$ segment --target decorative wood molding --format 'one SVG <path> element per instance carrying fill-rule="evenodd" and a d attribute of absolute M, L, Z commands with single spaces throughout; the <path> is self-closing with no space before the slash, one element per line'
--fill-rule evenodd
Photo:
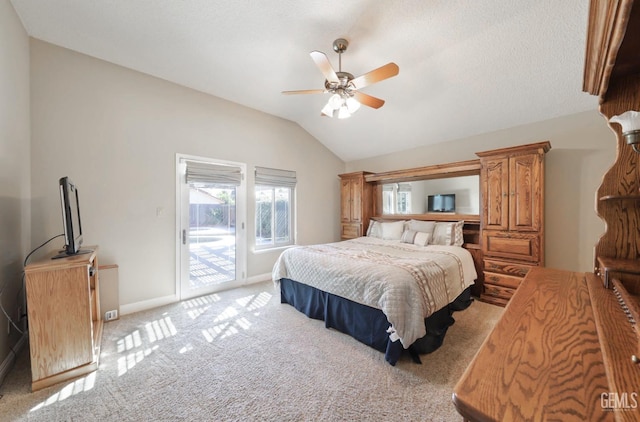
<path fill-rule="evenodd" d="M 382 215 L 378 214 L 371 218 L 380 221 L 390 221 L 407 220 L 436 221 L 448 222 L 461 221 L 479 226 L 480 222 L 480 216 L 478 215 L 447 213 L 427 213 L 423 214 L 396 214 Z"/>
<path fill-rule="evenodd" d="M 601 101 L 604 101 L 610 81 L 627 28 L 634 0 L 591 0 L 588 26 L 583 86 L 583 91 L 599 96 Z"/>
<path fill-rule="evenodd" d="M 383 183 L 392 182 L 401 182 L 463 176 L 476 175 L 480 174 L 480 160 L 476 159 L 473 160 L 463 161 L 401 170 L 376 173 L 370 174 L 365 176 L 365 180 L 370 183 L 377 182 Z"/>
<path fill-rule="evenodd" d="M 507 155 L 512 156 L 520 154 L 529 154 L 534 153 L 545 154 L 551 149 L 551 145 L 549 141 L 543 141 L 535 143 L 521 145 L 499 149 L 494 149 L 489 151 L 477 152 L 476 151 L 476 155 L 480 157 L 497 157 L 503 155 Z"/>

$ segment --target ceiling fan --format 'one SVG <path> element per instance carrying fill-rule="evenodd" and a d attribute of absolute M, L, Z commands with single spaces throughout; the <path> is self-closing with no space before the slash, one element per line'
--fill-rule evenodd
<path fill-rule="evenodd" d="M 320 113 L 324 116 L 346 118 L 351 116 L 362 104 L 377 109 L 384 104 L 383 100 L 358 91 L 365 87 L 397 75 L 400 68 L 392 62 L 357 77 L 347 72 L 343 72 L 341 66 L 341 55 L 348 48 L 348 40 L 339 37 L 333 43 L 333 50 L 339 54 L 339 69 L 336 73 L 325 54 L 319 51 L 313 51 L 309 54 L 326 79 L 324 85 L 326 89 L 319 89 L 288 91 L 283 91 L 282 94 L 307 94 L 332 93 L 331 97 Z"/>

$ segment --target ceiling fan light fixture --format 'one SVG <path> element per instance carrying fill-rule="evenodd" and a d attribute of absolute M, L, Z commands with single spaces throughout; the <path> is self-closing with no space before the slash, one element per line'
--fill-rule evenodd
<path fill-rule="evenodd" d="M 346 101 L 345 103 L 348 110 L 351 114 L 355 113 L 360 107 L 361 105 L 355 98 L 351 97 L 349 97 Z"/>
<path fill-rule="evenodd" d="M 332 108 L 329 102 L 322 108 L 321 113 L 324 115 L 329 117 L 333 117 L 334 109 L 335 108 Z"/>
<path fill-rule="evenodd" d="M 384 100 L 359 92 L 360 89 L 397 75 L 399 71 L 398 66 L 392 62 L 354 78 L 353 74 L 342 71 L 341 55 L 345 52 L 349 44 L 346 39 L 340 38 L 334 41 L 333 48 L 339 57 L 339 65 L 337 73 L 325 54 L 319 51 L 311 51 L 310 56 L 325 77 L 324 90 L 317 89 L 292 91 L 283 91 L 283 94 L 307 94 L 330 93 L 331 97 L 321 111 L 321 115 L 330 117 L 347 118 L 357 111 L 363 105 L 376 109 L 385 104 Z"/>
<path fill-rule="evenodd" d="M 338 114 L 338 119 L 342 119 L 349 118 L 351 115 L 346 105 L 344 105 L 339 109 Z"/>
<path fill-rule="evenodd" d="M 334 110 L 336 110 L 340 108 L 343 104 L 343 100 L 341 96 L 337 92 L 330 97 L 328 102 L 327 104 Z"/>
<path fill-rule="evenodd" d="M 330 117 L 337 117 L 340 119 L 348 118 L 360 108 L 360 103 L 347 92 L 343 91 L 334 93 L 329 99 L 327 103 L 321 111 L 321 114 Z"/>

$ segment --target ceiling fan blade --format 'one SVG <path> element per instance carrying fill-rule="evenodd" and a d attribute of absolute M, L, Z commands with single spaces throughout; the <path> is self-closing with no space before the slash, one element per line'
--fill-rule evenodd
<path fill-rule="evenodd" d="M 362 104 L 372 108 L 377 109 L 383 106 L 385 102 L 384 100 L 356 91 L 352 94 L 354 94 L 355 99 Z"/>
<path fill-rule="evenodd" d="M 319 51 L 313 51 L 309 54 L 322 73 L 325 77 L 327 81 L 335 83 L 339 83 L 339 79 L 328 59 L 326 55 Z"/>
<path fill-rule="evenodd" d="M 282 91 L 282 94 L 288 95 L 295 94 L 321 94 L 327 92 L 326 90 L 320 89 L 311 89 L 309 90 L 302 90 L 286 91 Z"/>
<path fill-rule="evenodd" d="M 391 77 L 396 76 L 399 72 L 399 67 L 394 63 L 392 62 L 355 78 L 351 81 L 357 90 L 367 86 Z"/>

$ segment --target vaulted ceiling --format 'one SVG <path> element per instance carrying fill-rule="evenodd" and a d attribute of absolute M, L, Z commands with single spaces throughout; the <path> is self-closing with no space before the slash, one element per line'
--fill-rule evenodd
<path fill-rule="evenodd" d="M 597 108 L 597 98 L 582 92 L 582 82 L 588 8 L 587 0 L 322 0 L 224 0 L 10 0 L 30 36 L 296 122 L 344 161 L 349 161 L 470 136 Z M 399 75 L 364 88 L 362 92 L 386 100 L 380 109 L 363 107 L 349 119 L 323 118 L 320 113 L 330 94 L 282 95 L 281 90 L 324 89 L 324 77 L 309 55 L 314 49 L 326 53 L 335 70 L 339 70 L 338 56 L 331 47 L 336 38 L 346 38 L 350 43 L 342 58 L 342 70 L 358 76 L 391 61 L 399 65 Z"/>

